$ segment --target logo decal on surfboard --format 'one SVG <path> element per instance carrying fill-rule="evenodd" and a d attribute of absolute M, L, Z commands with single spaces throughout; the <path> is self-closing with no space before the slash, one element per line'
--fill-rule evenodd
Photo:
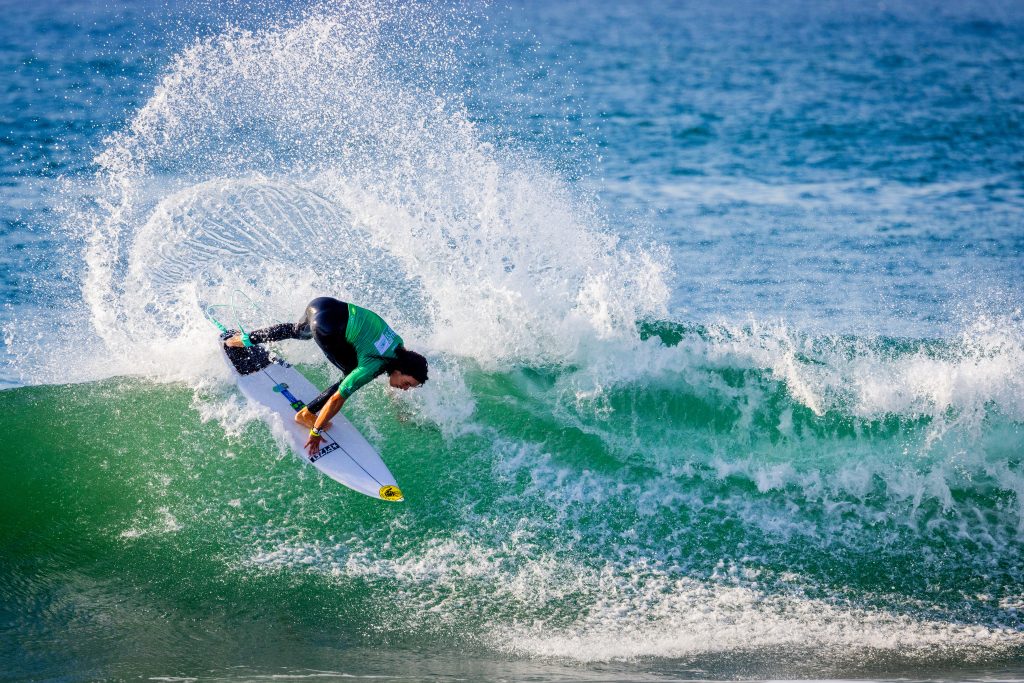
<path fill-rule="evenodd" d="M 325 456 L 331 452 L 341 447 L 336 441 L 320 449 L 316 455 L 312 455 L 308 456 L 309 462 L 315 462 L 321 458 Z"/>
<path fill-rule="evenodd" d="M 299 411 L 305 407 L 305 403 L 297 398 L 288 391 L 288 385 L 285 383 L 279 383 L 271 389 L 276 393 L 280 393 L 289 401 L 291 406 L 295 411 Z"/>
<path fill-rule="evenodd" d="M 231 357 L 226 355 L 225 360 L 232 369 L 239 389 L 248 401 L 267 410 L 265 420 L 269 426 L 287 425 L 288 444 L 293 452 L 332 480 L 370 497 L 387 502 L 403 501 L 404 497 L 396 485 L 381 492 L 382 483 L 393 484 L 395 480 L 375 448 L 340 414 L 335 417 L 335 426 L 312 455 L 308 455 L 308 430 L 294 424 L 293 416 L 305 406 L 303 398 L 315 396 L 320 390 L 294 368 L 282 363 L 268 364 L 266 357 L 260 363 L 239 367 Z M 224 347 L 224 353 L 228 354 L 231 347 Z"/>
<path fill-rule="evenodd" d="M 404 499 L 404 496 L 398 487 L 393 485 L 385 485 L 380 488 L 379 494 L 382 499 L 390 501 L 400 501 Z"/>

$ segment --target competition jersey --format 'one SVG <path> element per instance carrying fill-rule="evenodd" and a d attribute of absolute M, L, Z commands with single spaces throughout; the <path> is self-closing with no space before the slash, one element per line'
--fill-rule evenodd
<path fill-rule="evenodd" d="M 395 351 L 403 342 L 402 338 L 390 328 L 384 320 L 373 311 L 348 303 L 348 320 L 345 333 L 346 340 L 353 346 L 356 352 L 358 363 L 357 367 L 347 374 L 339 385 L 338 392 L 345 400 L 358 389 L 383 372 L 387 364 L 395 359 Z"/>

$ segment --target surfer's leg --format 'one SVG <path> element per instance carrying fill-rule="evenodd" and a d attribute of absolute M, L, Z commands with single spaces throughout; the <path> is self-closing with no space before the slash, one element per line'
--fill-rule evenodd
<path fill-rule="evenodd" d="M 348 303 L 329 297 L 319 297 L 309 302 L 302 320 L 297 323 L 295 327 L 303 332 L 303 338 L 313 338 L 331 363 L 347 374 L 358 365 L 355 349 L 344 339 L 348 320 Z M 318 414 L 331 396 L 337 392 L 340 381 L 328 388 L 295 415 L 295 421 L 305 427 L 312 427 Z"/>
<path fill-rule="evenodd" d="M 319 300 L 314 300 L 306 309 L 302 318 L 297 323 L 282 323 L 250 332 L 249 339 L 253 344 L 261 344 L 288 339 L 298 339 L 307 340 L 313 337 L 310 321 L 317 310 L 311 306 Z M 230 347 L 243 347 L 242 338 L 232 330 L 233 335 L 225 340 L 226 345 Z M 346 317 L 347 324 L 347 305 L 345 305 Z"/>
<path fill-rule="evenodd" d="M 310 326 L 311 335 L 331 363 L 348 375 L 358 364 L 358 358 L 355 349 L 345 336 L 348 320 L 348 304 L 329 297 L 321 297 L 311 301 L 307 309 L 307 316 Z"/>
<path fill-rule="evenodd" d="M 311 311 L 311 307 L 307 306 L 302 318 L 295 323 L 283 323 L 251 332 L 249 335 L 251 342 L 259 344 L 287 339 L 300 339 L 307 340 L 313 337 L 310 324 L 311 315 L 315 310 Z"/>
<path fill-rule="evenodd" d="M 257 330 L 249 333 L 249 337 L 252 342 L 256 344 L 260 344 L 288 339 L 294 339 L 309 338 L 309 336 L 303 337 L 299 334 L 300 330 L 298 324 L 288 323 L 280 324 Z"/>

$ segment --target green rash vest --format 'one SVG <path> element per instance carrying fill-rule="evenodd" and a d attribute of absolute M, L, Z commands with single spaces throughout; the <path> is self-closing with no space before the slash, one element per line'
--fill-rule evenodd
<path fill-rule="evenodd" d="M 388 362 L 394 360 L 397 347 L 403 344 L 403 340 L 373 311 L 348 303 L 348 320 L 345 333 L 346 339 L 356 350 L 358 366 L 345 376 L 338 389 L 338 393 L 346 400 L 358 389 L 383 372 Z"/>

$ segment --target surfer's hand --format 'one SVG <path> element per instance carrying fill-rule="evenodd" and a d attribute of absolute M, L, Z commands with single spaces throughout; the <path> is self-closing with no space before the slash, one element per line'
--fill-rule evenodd
<path fill-rule="evenodd" d="M 310 435 L 305 445 L 308 453 L 311 456 L 317 455 L 320 449 L 320 445 L 322 441 L 322 437 Z"/>
<path fill-rule="evenodd" d="M 236 347 L 244 347 L 244 343 L 242 340 L 241 335 L 236 334 L 224 342 L 225 346 Z"/>

